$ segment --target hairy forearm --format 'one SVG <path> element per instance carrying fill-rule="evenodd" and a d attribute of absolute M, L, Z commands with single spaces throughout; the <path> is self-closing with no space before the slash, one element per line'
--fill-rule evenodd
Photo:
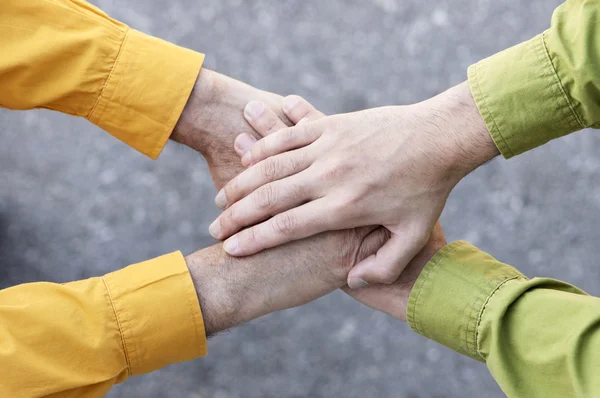
<path fill-rule="evenodd" d="M 322 233 L 309 238 L 289 243 L 248 257 L 237 258 L 227 255 L 220 244 L 201 250 L 187 256 L 186 261 L 197 293 L 204 319 L 207 336 L 270 313 L 302 305 L 344 286 L 349 271 L 357 262 L 372 254 L 390 237 L 383 228 L 366 227 L 358 229 Z"/>
<path fill-rule="evenodd" d="M 211 335 L 259 317 L 269 313 L 301 305 L 344 286 L 346 273 L 341 270 L 329 269 L 322 258 L 307 249 L 302 249 L 304 241 L 299 244 L 286 245 L 279 250 L 268 250 L 250 257 L 240 258 L 231 257 L 222 249 L 222 245 L 218 244 L 196 252 L 185 258 L 196 289 L 204 319 L 207 336 Z M 330 263 L 336 264 L 335 254 L 331 256 Z M 310 238 L 315 242 L 324 236 Z"/>
<path fill-rule="evenodd" d="M 301 252 L 295 249 L 282 254 L 277 250 L 263 252 L 250 257 L 240 258 L 231 257 L 222 249 L 222 245 L 218 244 L 191 254 L 185 258 L 197 292 L 204 319 L 207 336 L 211 335 L 270 313 L 300 305 L 324 295 L 345 285 L 345 274 L 325 271 L 321 272 L 314 270 L 322 260 L 316 258 L 309 251 Z"/>
<path fill-rule="evenodd" d="M 468 83 L 466 81 L 434 97 L 421 103 L 428 111 L 429 118 L 428 122 L 437 126 L 439 131 L 443 133 L 444 141 L 440 156 L 444 158 L 449 171 L 461 178 L 499 154 L 490 134 L 472 96 Z"/>

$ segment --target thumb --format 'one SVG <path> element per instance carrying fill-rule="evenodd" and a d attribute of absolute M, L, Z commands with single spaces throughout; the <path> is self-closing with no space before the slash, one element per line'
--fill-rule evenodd
<path fill-rule="evenodd" d="M 374 254 L 367 257 L 356 265 L 349 273 L 347 282 L 350 289 L 360 288 L 372 283 L 387 284 L 391 284 L 395 282 L 411 259 L 420 251 L 423 245 L 419 244 L 420 240 L 407 239 L 397 234 L 392 234 L 389 240 Z"/>

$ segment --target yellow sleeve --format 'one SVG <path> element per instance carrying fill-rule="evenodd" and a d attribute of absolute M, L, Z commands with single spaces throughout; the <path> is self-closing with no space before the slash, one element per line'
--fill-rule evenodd
<path fill-rule="evenodd" d="M 152 158 L 156 158 L 166 143 L 188 99 L 203 62 L 203 55 L 144 34 L 112 19 L 100 10 L 82 0 L 1 0 L 0 27 L 0 106 L 12 109 L 46 108 L 86 118 L 119 139 Z"/>
<path fill-rule="evenodd" d="M 206 341 L 203 321 L 195 289 L 182 253 L 176 252 L 158 258 L 134 265 L 101 277 L 64 284 L 34 283 L 16 286 L 0 291 L 0 397 L 42 397 L 46 396 L 101 397 L 115 384 L 124 381 L 129 376 L 150 372 L 173 363 L 189 360 L 206 354 Z"/>

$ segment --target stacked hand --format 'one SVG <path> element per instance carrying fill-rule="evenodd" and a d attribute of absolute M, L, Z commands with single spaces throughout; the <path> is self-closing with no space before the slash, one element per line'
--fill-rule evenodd
<path fill-rule="evenodd" d="M 447 244 L 440 223 L 436 222 L 429 239 L 421 251 L 411 260 L 406 268 L 398 278 L 390 285 L 375 285 L 356 290 L 350 290 L 347 286 L 342 288 L 345 292 L 362 303 L 374 309 L 385 312 L 398 319 L 406 320 L 406 310 L 411 290 L 422 269 L 438 250 Z M 302 247 L 313 255 L 322 257 L 322 272 L 329 273 L 334 272 L 336 276 L 332 280 L 338 282 L 328 285 L 329 288 L 343 286 L 349 272 L 356 263 L 374 253 L 389 239 L 390 235 L 384 228 L 367 227 L 355 230 L 350 236 L 360 239 L 361 234 L 371 231 L 359 246 L 358 256 L 354 256 L 349 263 L 342 267 L 330 267 L 333 263 L 329 258 L 338 258 L 336 247 L 320 247 L 316 244 Z M 253 101 L 247 108 L 254 109 L 261 109 L 259 115 L 248 110 L 244 113 L 250 124 L 260 136 L 266 136 L 275 129 L 285 127 L 283 121 L 270 109 Z M 285 109 L 290 121 L 296 124 L 325 117 L 301 97 L 292 96 L 294 107 Z M 297 293 L 292 295 L 298 298 L 297 289 L 292 280 L 288 279 L 291 289 L 287 293 L 284 288 L 280 292 L 279 303 L 289 301 L 290 292 Z M 268 253 L 276 255 L 284 255 L 278 248 L 261 252 L 258 256 Z M 236 150 L 241 157 L 250 146 L 236 145 Z M 340 247 L 348 247 L 352 245 L 352 239 L 346 240 L 341 236 Z M 255 138 L 242 136 L 237 139 L 250 145 Z M 307 289 L 312 290 L 321 283 L 317 277 L 310 288 L 306 285 Z M 304 239 L 297 242 L 316 243 L 313 239 Z M 309 275 L 313 272 L 309 266 L 305 275 Z M 323 273 L 317 275 L 322 278 Z M 283 267 L 284 272 L 289 270 Z"/>
<path fill-rule="evenodd" d="M 343 286 L 349 271 L 356 263 L 377 250 L 389 238 L 384 228 L 366 227 L 326 233 L 269 250 L 249 258 L 237 259 L 224 254 L 219 245 L 199 251 L 185 257 L 201 304 L 207 334 L 210 335 L 267 313 L 292 307 L 306 303 Z M 281 96 L 258 90 L 243 83 L 204 69 L 171 138 L 197 150 L 205 156 L 214 181 L 219 188 L 244 169 L 236 152 L 245 152 L 256 140 L 253 136 L 262 137 L 289 123 L 282 112 Z M 278 112 L 269 111 L 270 120 L 260 119 L 252 128 L 243 118 L 251 119 L 267 105 Z M 249 100 L 260 98 L 259 108 L 245 107 Z M 245 135 L 234 142 L 235 136 L 241 131 L 245 131 Z M 276 121 L 277 125 L 268 123 Z"/>
<path fill-rule="evenodd" d="M 385 167 L 377 167 L 378 179 L 372 184 L 356 167 L 344 165 L 343 160 L 353 156 L 356 145 L 365 145 L 356 160 L 366 165 L 370 162 L 383 164 L 383 155 L 391 168 L 398 164 L 395 154 L 407 164 L 411 152 L 383 145 L 380 157 L 367 155 L 375 149 L 374 141 L 359 133 L 376 125 L 374 137 L 390 135 L 391 125 L 403 120 L 398 114 L 394 120 L 387 116 L 406 108 L 386 108 L 365 112 L 367 123 L 360 113 L 327 118 L 300 97 L 292 96 L 284 101 L 277 95 L 259 90 L 227 77 L 204 70 L 171 138 L 197 150 L 205 156 L 216 185 L 220 187 L 233 178 L 219 196 L 218 202 L 228 209 L 219 220 L 228 214 L 235 221 L 235 209 L 239 207 L 242 216 L 247 216 L 238 227 L 223 229 L 223 236 L 257 220 L 252 211 L 265 218 L 277 212 L 272 208 L 266 207 L 244 211 L 241 205 L 252 197 L 236 201 L 260 186 L 261 181 L 276 181 L 283 176 L 291 175 L 300 168 L 301 151 L 292 148 L 316 148 L 305 171 L 309 183 L 308 171 L 320 170 L 329 157 L 318 155 L 331 150 L 341 165 L 317 179 L 314 185 L 322 187 L 323 205 L 335 200 L 338 191 L 343 199 L 352 198 L 352 177 L 371 185 L 393 176 Z M 186 258 L 202 305 L 207 330 L 210 334 L 270 312 L 303 304 L 345 285 L 349 274 L 353 273 L 387 243 L 395 237 L 386 228 L 369 226 L 378 222 L 359 222 L 357 218 L 348 223 L 338 220 L 338 232 L 322 233 L 308 239 L 299 238 L 321 232 L 314 228 L 310 234 L 287 236 L 272 243 L 253 240 L 257 246 L 246 254 L 293 240 L 297 240 L 248 258 L 238 259 L 223 254 L 219 246 L 197 252 Z M 425 245 L 416 245 L 417 256 L 404 254 L 409 265 L 400 277 L 385 279 L 393 284 L 389 286 L 370 286 L 354 291 L 345 290 L 359 301 L 404 320 L 406 307 L 412 286 L 426 262 L 446 243 L 439 223 L 433 230 L 423 233 L 429 239 Z M 394 202 L 403 195 L 411 199 L 416 213 L 404 212 L 418 220 L 420 214 L 430 216 L 439 212 L 419 213 L 418 198 L 428 198 L 422 191 L 442 193 L 432 196 L 432 203 L 443 203 L 449 190 L 458 178 L 451 171 L 441 185 L 443 189 L 427 191 L 433 179 L 427 172 L 417 179 L 414 174 L 399 172 L 398 177 L 421 189 L 412 194 L 393 180 L 391 185 L 400 190 L 400 194 L 376 192 L 377 198 L 388 199 L 375 211 L 370 211 L 371 202 L 366 191 L 359 191 L 365 196 L 352 199 L 359 205 L 353 212 L 364 217 L 374 214 L 382 216 L 385 210 L 407 209 Z M 348 133 L 351 144 L 335 141 L 335 129 L 317 137 L 318 129 L 326 129 L 330 122 L 344 132 L 343 123 L 347 117 L 357 124 Z M 257 160 L 292 149 L 277 156 L 288 156 L 292 166 L 286 174 L 273 162 L 274 156 L 263 161 Z M 298 196 L 307 202 L 306 189 L 269 199 L 268 204 L 276 205 L 279 199 L 289 206 L 287 198 Z M 260 163 L 233 179 L 243 168 L 238 158 L 245 155 L 245 165 Z M 256 170 L 266 171 L 262 180 L 251 179 Z M 311 219 L 322 216 L 327 208 L 317 208 Z M 365 227 L 344 229 L 344 225 L 354 225 Z M 332 220 L 343 214 L 333 211 Z M 290 163 L 282 159 L 281 166 L 288 167 Z M 294 232 L 290 225 L 281 231 Z M 436 159 L 432 159 L 431 169 L 435 170 Z M 333 229 L 321 223 L 321 230 Z M 414 146 L 411 136 L 404 140 Z M 269 141 L 279 146 L 269 148 Z M 329 188 L 322 181 L 332 181 Z M 385 191 L 386 185 L 380 184 L 379 189 Z M 309 139 L 302 138 L 302 134 L 308 134 Z M 299 219 L 298 227 L 306 220 Z M 266 137 L 257 143 L 259 137 Z"/>
<path fill-rule="evenodd" d="M 292 242 L 247 258 L 239 259 L 224 254 L 218 246 L 196 252 L 186 258 L 201 304 L 206 330 L 209 335 L 265 314 L 303 304 L 345 285 L 348 273 L 359 262 L 376 252 L 389 238 L 389 232 L 381 227 L 363 227 L 319 234 L 313 237 Z M 291 119 L 283 117 L 281 97 L 258 90 L 210 71 L 203 71 L 204 78 L 200 79 L 172 138 L 189 145 L 205 155 L 217 187 L 222 187 L 226 181 L 244 169 L 239 161 L 239 154 L 247 153 L 258 137 L 267 136 L 293 122 L 315 120 L 324 116 L 298 96 L 296 106 L 285 110 Z M 351 293 L 366 304 L 402 319 L 412 284 L 427 261 L 443 243 L 441 228 L 432 238 L 421 254 L 414 259 L 408 269 L 393 287 L 382 290 L 373 286 Z M 249 98 L 260 98 L 262 101 L 254 101 L 244 108 Z M 235 133 L 246 131 L 234 141 Z"/>
<path fill-rule="evenodd" d="M 348 285 L 352 288 L 364 287 L 371 283 L 394 283 L 408 263 L 425 245 L 452 189 L 460 179 L 481 164 L 498 154 L 465 83 L 425 102 L 403 107 L 386 107 L 348 114 L 325 117 L 296 95 L 285 99 L 284 112 L 297 125 L 290 128 L 265 106 L 253 101 L 247 107 L 261 112 L 246 112 L 246 118 L 257 129 L 268 126 L 271 133 L 248 149 L 237 147 L 243 153 L 242 164 L 251 167 L 232 180 L 217 194 L 216 203 L 226 211 L 210 226 L 211 235 L 219 239 L 225 239 L 224 248 L 232 256 L 244 256 L 294 240 L 301 239 L 321 232 L 370 225 L 383 225 L 392 235 L 383 247 L 353 268 L 348 276 Z M 237 138 L 248 145 L 253 139 L 246 133 Z"/>

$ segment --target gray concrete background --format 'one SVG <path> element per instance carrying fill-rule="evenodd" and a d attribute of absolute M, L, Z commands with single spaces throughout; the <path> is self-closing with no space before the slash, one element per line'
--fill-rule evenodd
<path fill-rule="evenodd" d="M 208 54 L 206 66 L 280 94 L 299 93 L 312 101 L 328 114 L 388 104 L 405 104 L 423 100 L 465 79 L 468 64 L 530 37 L 548 27 L 552 10 L 560 1 L 420 0 L 314 1 L 173 0 L 166 2 L 95 0 L 95 4 L 138 29 Z M 156 163 L 145 158 L 85 121 L 46 111 L 22 112 L 0 111 L 1 132 L 0 161 L 0 286 L 42 280 L 62 282 L 103 274 L 128 264 L 178 249 L 189 252 L 211 243 L 206 227 L 218 213 L 212 202 L 215 193 L 203 160 L 193 151 L 171 144 Z M 268 316 L 210 340 L 210 356 L 130 380 L 110 392 L 109 397 L 495 397 L 503 396 L 484 366 L 412 333 L 407 325 L 364 307 L 338 292 L 304 307 Z M 600 235 L 600 163 L 597 156 L 600 140 L 596 133 L 585 130 L 510 161 L 497 159 L 470 176 L 455 189 L 442 218 L 449 239 L 467 239 L 529 275 L 562 278 L 598 295 L 600 275 L 595 256 Z"/>

